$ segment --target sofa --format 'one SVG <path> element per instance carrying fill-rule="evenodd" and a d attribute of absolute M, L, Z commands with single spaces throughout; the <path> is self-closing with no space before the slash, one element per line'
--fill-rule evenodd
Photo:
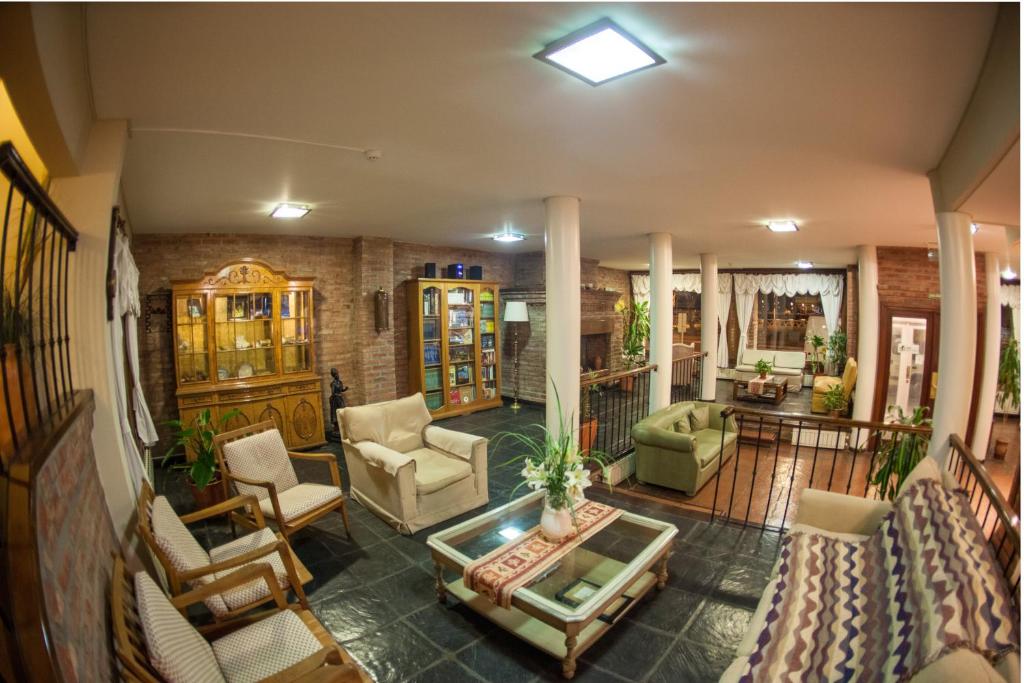
<path fill-rule="evenodd" d="M 743 349 L 735 369 L 734 378 L 738 380 L 749 380 L 758 376 L 755 366 L 759 360 L 765 360 L 773 366 L 772 374 L 786 380 L 788 392 L 792 393 L 801 391 L 803 387 L 804 367 L 806 363 L 805 353 L 801 351 L 785 351 L 750 349 Z"/>
<path fill-rule="evenodd" d="M 636 476 L 639 481 L 681 491 L 693 497 L 718 470 L 719 462 L 723 464 L 736 453 L 738 432 L 734 417 L 723 418 L 721 414 L 726 406 L 720 404 L 688 401 L 674 404 L 653 413 L 632 428 L 631 435 L 635 443 L 636 461 Z M 691 421 L 691 413 L 702 408 L 708 408 L 707 426 L 703 428 L 692 428 L 690 433 L 677 432 L 674 425 L 681 420 Z M 725 425 L 724 444 L 723 450 L 723 420 Z"/>
<path fill-rule="evenodd" d="M 432 417 L 420 392 L 401 399 L 361 406 L 338 409 L 337 416 L 353 498 L 402 533 L 410 534 L 486 504 L 489 500 L 487 474 L 487 439 L 431 425 Z"/>
<path fill-rule="evenodd" d="M 800 495 L 795 518 L 789 533 L 816 534 L 852 543 L 863 542 L 877 530 L 894 505 L 889 502 L 806 488 Z M 980 654 L 966 648 L 950 650 L 908 679 L 916 683 L 940 683 L 950 681 L 979 681 L 989 683 L 1020 682 L 1020 659 L 1017 653 L 1008 654 L 994 666 Z M 749 657 L 758 649 L 758 642 L 774 604 L 776 578 L 779 571 L 780 559 L 776 566 L 732 662 L 720 679 L 720 683 L 734 683 L 743 677 Z M 902 491 L 924 477 L 940 480 L 946 489 L 953 490 L 959 486 L 950 472 L 940 470 L 934 459 L 926 457 L 907 478 Z M 815 642 L 820 638 L 831 640 L 837 636 L 833 633 L 821 634 L 809 633 L 809 637 Z M 809 671 L 804 676 L 794 675 L 793 680 L 813 678 Z"/>
<path fill-rule="evenodd" d="M 848 358 L 845 365 L 842 378 L 825 375 L 815 376 L 812 388 L 811 413 L 825 414 L 829 411 L 825 406 L 825 394 L 833 387 L 840 384 L 843 386 L 843 394 L 848 406 L 856 382 L 858 369 L 856 359 Z"/>

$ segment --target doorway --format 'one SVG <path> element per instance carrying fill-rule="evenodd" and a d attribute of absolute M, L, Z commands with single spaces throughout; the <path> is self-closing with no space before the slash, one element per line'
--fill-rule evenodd
<path fill-rule="evenodd" d="M 937 386 L 938 339 L 939 335 L 939 313 L 935 311 L 884 308 L 881 312 L 881 335 L 879 352 L 878 379 L 873 413 L 875 419 L 890 422 L 897 421 L 897 408 L 909 417 L 919 405 L 927 407 L 930 418 Z"/>

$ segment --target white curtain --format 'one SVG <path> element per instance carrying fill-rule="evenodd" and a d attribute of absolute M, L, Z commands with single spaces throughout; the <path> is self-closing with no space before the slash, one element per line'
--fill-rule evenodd
<path fill-rule="evenodd" d="M 119 234 L 115 239 L 114 266 L 117 280 L 113 307 L 115 318 L 110 326 L 115 368 L 115 390 L 124 448 L 128 458 L 128 467 L 137 492 L 147 474 L 135 441 L 125 388 L 127 384 L 127 374 L 124 361 L 127 356 L 133 380 L 132 395 L 135 411 L 135 427 L 139 437 L 148 448 L 157 442 L 157 434 L 140 383 L 138 339 L 138 319 L 141 312 L 141 304 L 138 291 L 139 273 L 130 251 L 127 238 Z"/>
<path fill-rule="evenodd" d="M 672 287 L 674 291 L 683 292 L 701 293 L 701 273 L 686 273 L 682 274 L 674 273 L 672 277 Z M 634 302 L 650 301 L 650 276 L 646 274 L 635 274 L 631 276 L 633 296 Z"/>
<path fill-rule="evenodd" d="M 1020 333 L 1020 322 L 1019 317 L 1021 304 L 1020 293 L 1020 285 L 1000 284 L 1000 302 L 1002 306 L 1009 306 L 1011 310 L 1012 324 L 1012 333 L 1015 338 L 1019 339 Z"/>
<path fill-rule="evenodd" d="M 830 336 L 839 328 L 839 317 L 842 305 L 843 293 L 843 287 L 841 279 L 838 286 L 838 292 L 831 290 L 823 291 L 819 293 L 821 299 L 827 334 Z"/>
<path fill-rule="evenodd" d="M 742 353 L 747 348 L 748 334 L 748 329 L 751 319 L 755 300 L 757 295 L 759 283 L 758 279 L 760 276 L 748 274 L 735 274 L 733 278 L 735 291 L 737 314 L 740 332 L 737 363 L 741 362 Z"/>
<path fill-rule="evenodd" d="M 732 274 L 719 274 L 718 285 L 718 319 L 720 326 L 720 331 L 718 339 L 717 364 L 719 368 L 729 368 L 727 330 L 727 324 L 732 297 Z"/>

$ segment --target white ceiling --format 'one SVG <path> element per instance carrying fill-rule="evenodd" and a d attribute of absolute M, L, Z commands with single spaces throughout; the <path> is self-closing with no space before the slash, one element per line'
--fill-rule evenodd
<path fill-rule="evenodd" d="M 124 189 L 133 226 L 139 232 L 220 232 L 390 236 L 397 239 L 505 251 L 542 249 L 543 196 L 578 195 L 583 201 L 583 253 L 613 267 L 644 267 L 647 262 L 646 232 L 672 232 L 677 267 L 695 266 L 699 252 L 717 252 L 723 266 L 786 266 L 798 258 L 829 266 L 852 262 L 856 244 L 921 245 L 935 240 L 927 171 L 938 162 L 961 116 L 981 67 L 995 15 L 995 5 L 539 4 L 159 5 L 88 5 L 88 42 L 96 111 L 100 118 L 129 118 L 133 126 L 223 130 L 382 150 L 383 160 L 368 163 L 359 153 L 262 140 L 135 131 L 129 144 Z M 545 44 L 604 15 L 612 17 L 669 60 L 666 65 L 594 88 L 530 57 Z M 311 204 L 314 212 L 297 222 L 274 221 L 267 216 L 273 203 L 285 200 Z M 796 217 L 803 227 L 796 235 L 773 235 L 761 227 L 768 218 Z M 523 245 L 498 245 L 487 237 L 507 224 L 532 236 Z M 979 249 L 1002 249 L 1003 231 L 987 225 L 975 239 Z"/>

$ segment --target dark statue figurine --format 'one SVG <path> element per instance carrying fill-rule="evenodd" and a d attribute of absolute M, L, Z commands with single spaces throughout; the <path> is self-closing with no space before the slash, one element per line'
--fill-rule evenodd
<path fill-rule="evenodd" d="M 332 377 L 331 388 L 331 393 L 329 401 L 332 426 L 332 431 L 327 435 L 331 440 L 340 441 L 340 432 L 337 420 L 337 410 L 341 409 L 346 407 L 346 400 L 343 394 L 349 389 L 343 382 L 337 369 L 331 367 L 330 372 Z"/>

